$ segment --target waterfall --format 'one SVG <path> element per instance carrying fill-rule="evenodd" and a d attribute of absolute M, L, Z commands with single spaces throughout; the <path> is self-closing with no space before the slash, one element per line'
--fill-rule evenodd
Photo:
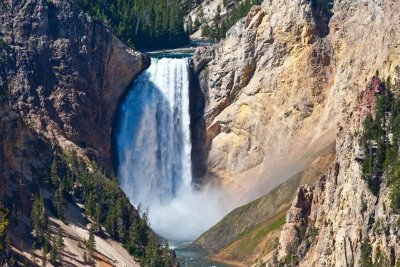
<path fill-rule="evenodd" d="M 117 148 L 119 164 L 118 169 L 118 175 L 122 188 L 136 207 L 140 202 L 145 208 L 149 208 L 149 218 L 151 226 L 156 232 L 171 240 L 192 240 L 219 220 L 222 216 L 218 196 L 214 191 L 205 189 L 201 191 L 192 189 L 191 160 L 190 121 L 189 106 L 189 67 L 187 58 L 176 59 L 168 58 L 152 59 L 151 67 L 139 75 L 121 107 L 117 137 Z"/>
<path fill-rule="evenodd" d="M 150 68 L 140 75 L 136 81 L 122 106 L 118 144 L 119 167 L 118 172 L 122 186 L 135 205 L 142 203 L 146 205 L 157 202 L 161 203 L 172 199 L 179 190 L 187 190 L 191 185 L 191 147 L 190 132 L 188 59 L 180 59 L 164 58 L 162 59 L 153 59 Z"/>

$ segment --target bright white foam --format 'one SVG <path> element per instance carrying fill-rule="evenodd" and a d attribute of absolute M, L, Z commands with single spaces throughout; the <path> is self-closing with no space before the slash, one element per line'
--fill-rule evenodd
<path fill-rule="evenodd" d="M 141 203 L 149 210 L 149 217 L 152 228 L 157 232 L 169 239 L 176 240 L 192 240 L 221 219 L 223 215 L 218 203 L 220 194 L 209 190 L 197 191 L 192 188 L 191 161 L 190 121 L 189 106 L 189 82 L 188 59 L 178 59 L 164 58 L 159 60 L 153 59 L 150 68 L 140 75 L 136 81 L 122 106 L 119 133 L 117 137 L 119 163 L 118 174 L 123 189 L 130 198 L 134 205 Z"/>

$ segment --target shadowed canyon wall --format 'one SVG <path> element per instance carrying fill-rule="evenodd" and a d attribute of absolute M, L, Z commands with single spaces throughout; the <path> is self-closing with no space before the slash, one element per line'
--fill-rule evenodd
<path fill-rule="evenodd" d="M 113 117 L 121 97 L 134 77 L 150 64 L 149 59 L 141 54 L 131 50 L 118 40 L 104 24 L 96 21 L 80 10 L 77 5 L 69 1 L 20 0 L 6 1 L 0 3 L 0 34 L 4 41 L 13 49 L 16 59 L 16 70 L 10 81 L 10 102 L 13 109 L 17 111 L 26 124 L 30 125 L 33 129 L 64 149 L 73 149 L 97 162 L 111 172 L 111 137 Z"/>

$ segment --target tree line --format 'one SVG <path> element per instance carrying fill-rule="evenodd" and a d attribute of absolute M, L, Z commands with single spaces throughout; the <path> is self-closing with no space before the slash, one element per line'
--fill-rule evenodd
<path fill-rule="evenodd" d="M 188 1 L 172 0 L 159 0 L 155 1 L 141 0 L 113 0 L 109 1 L 101 0 L 76 0 L 81 8 L 91 14 L 95 19 L 103 21 L 110 26 L 116 35 L 124 42 L 130 46 L 139 49 L 162 48 L 171 48 L 184 45 L 188 40 L 188 35 L 185 30 L 183 17 L 189 5 Z"/>

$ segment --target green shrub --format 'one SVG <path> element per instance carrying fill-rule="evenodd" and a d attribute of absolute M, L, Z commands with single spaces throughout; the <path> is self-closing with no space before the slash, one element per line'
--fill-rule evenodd
<path fill-rule="evenodd" d="M 360 266 L 365 267 L 372 267 L 374 266 L 372 260 L 372 246 L 366 241 L 361 244 L 361 249 L 360 262 Z"/>

